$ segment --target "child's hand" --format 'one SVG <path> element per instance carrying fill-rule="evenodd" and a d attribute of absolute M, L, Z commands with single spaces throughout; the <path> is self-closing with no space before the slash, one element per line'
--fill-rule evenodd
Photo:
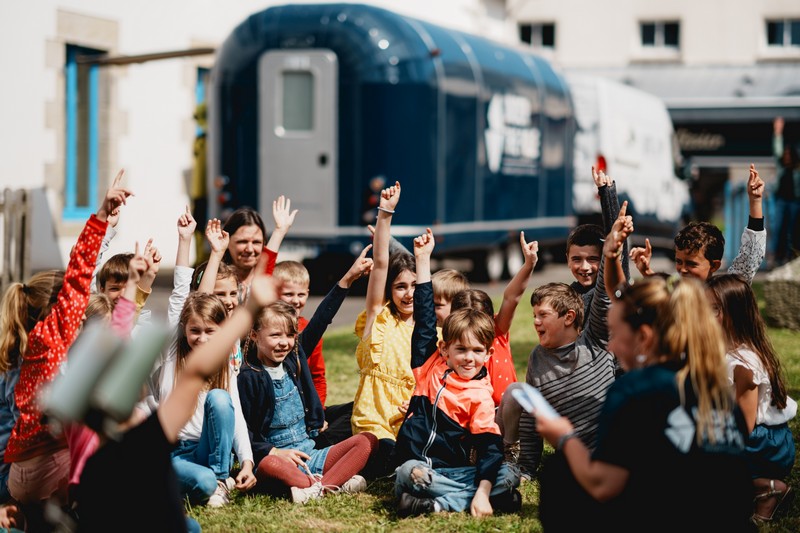
<path fill-rule="evenodd" d="M 404 416 L 405 416 L 408 410 L 410 403 L 408 400 L 404 400 L 398 407 L 398 411 Z"/>
<path fill-rule="evenodd" d="M 426 228 L 426 233 L 415 238 L 413 244 L 415 258 L 426 257 L 430 256 L 435 246 L 435 240 L 430 228 Z"/>
<path fill-rule="evenodd" d="M 340 286 L 343 288 L 349 288 L 352 283 L 371 272 L 374 264 L 372 258 L 367 258 L 366 255 L 372 247 L 372 244 L 368 244 L 361 252 L 349 269 L 345 274 L 340 282 Z"/>
<path fill-rule="evenodd" d="M 603 253 L 606 258 L 617 259 L 621 255 L 624 243 L 627 238 L 633 231 L 632 217 L 626 214 L 628 202 L 626 200 L 621 207 L 619 215 L 615 221 L 609 234 L 606 238 L 603 249 Z"/>
<path fill-rule="evenodd" d="M 305 461 L 310 460 L 310 456 L 304 452 L 294 449 L 280 449 L 276 447 L 273 447 L 269 454 L 281 457 L 304 469 L 310 474 L 311 474 Z"/>
<path fill-rule="evenodd" d="M 210 245 L 211 249 L 211 253 L 220 256 L 224 254 L 228 247 L 230 239 L 229 232 L 223 231 L 221 221 L 215 218 L 208 221 L 205 233 L 206 238 Z"/>
<path fill-rule="evenodd" d="M 197 224 L 191 213 L 188 205 L 186 205 L 184 213 L 179 217 L 177 224 L 179 238 L 190 240 L 195 232 Z"/>
<path fill-rule="evenodd" d="M 134 254 L 128 264 L 129 270 L 128 281 L 135 284 L 140 280 L 143 274 L 147 271 L 148 267 L 147 261 L 144 255 L 139 253 L 139 243 L 136 241 Z M 152 242 L 148 241 L 148 245 Z"/>
<path fill-rule="evenodd" d="M 394 211 L 399 201 L 401 191 L 401 187 L 399 181 L 396 181 L 394 186 L 386 188 L 381 191 L 380 207 L 390 212 Z"/>
<path fill-rule="evenodd" d="M 526 242 L 524 234 L 524 231 L 520 231 L 520 244 L 524 259 L 524 262 L 530 264 L 533 269 L 538 261 L 538 252 L 539 246 L 537 241 Z"/>
<path fill-rule="evenodd" d="M 142 255 L 145 259 L 147 264 L 147 269 L 144 275 L 155 278 L 160 268 L 160 264 L 162 257 L 157 247 L 153 246 L 153 240 L 151 237 L 147 242 Z"/>
<path fill-rule="evenodd" d="M 476 517 L 484 517 L 493 515 L 493 510 L 489 498 L 488 490 L 482 490 L 478 489 L 475 493 L 471 502 L 470 511 L 471 516 Z"/>
<path fill-rule="evenodd" d="M 5 504 L 0 507 L 0 528 L 4 528 L 8 529 L 16 527 L 17 523 L 16 517 L 19 512 L 18 508 L 12 504 Z"/>
<path fill-rule="evenodd" d="M 751 164 L 749 171 L 748 186 L 747 190 L 750 201 L 759 200 L 763 199 L 764 187 L 764 181 L 759 176 L 758 172 L 755 168 L 754 164 Z"/>
<path fill-rule="evenodd" d="M 650 264 L 652 256 L 652 248 L 649 239 L 645 238 L 645 247 L 635 247 L 630 250 L 629 256 L 634 262 L 638 271 L 644 276 L 648 276 L 653 274 L 650 268 Z"/>
<path fill-rule="evenodd" d="M 256 478 L 253 472 L 253 462 L 248 460 L 243 462 L 241 470 L 235 479 L 235 488 L 240 491 L 247 491 L 256 485 Z"/>
<path fill-rule="evenodd" d="M 609 186 L 614 182 L 611 178 L 605 174 L 603 170 L 601 170 L 598 173 L 593 165 L 592 167 L 592 176 L 595 183 L 598 189 L 604 186 Z"/>
<path fill-rule="evenodd" d="M 133 192 L 121 186 L 122 179 L 124 175 L 124 169 L 121 169 L 113 181 L 101 205 L 96 214 L 97 218 L 102 221 L 108 221 L 108 216 L 119 216 L 119 209 L 125 204 L 128 197 L 133 195 Z"/>
<path fill-rule="evenodd" d="M 291 210 L 291 200 L 282 195 L 281 194 L 273 203 L 272 211 L 275 224 L 275 230 L 287 232 L 293 223 L 298 210 Z"/>

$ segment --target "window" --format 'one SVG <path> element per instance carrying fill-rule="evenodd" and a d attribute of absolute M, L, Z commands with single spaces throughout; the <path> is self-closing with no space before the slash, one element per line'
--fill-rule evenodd
<path fill-rule="evenodd" d="M 306 71 L 283 71 L 283 127 L 285 131 L 307 132 L 313 130 L 314 96 L 314 82 L 313 73 Z"/>
<path fill-rule="evenodd" d="M 65 201 L 63 215 L 64 220 L 83 220 L 93 213 L 97 203 L 98 176 L 99 82 L 99 66 L 81 61 L 87 56 L 100 55 L 104 52 L 77 46 L 67 45 L 66 52 L 65 79 L 66 142 L 65 165 Z"/>
<path fill-rule="evenodd" d="M 770 46 L 785 47 L 796 47 L 800 46 L 800 19 L 781 19 L 766 21 L 767 27 L 767 44 Z"/>
<path fill-rule="evenodd" d="M 641 45 L 646 48 L 679 48 L 679 22 L 644 22 L 640 23 Z"/>
<path fill-rule="evenodd" d="M 555 23 L 536 23 L 534 24 L 522 24 L 519 26 L 520 40 L 530 45 L 535 48 L 555 48 Z"/>

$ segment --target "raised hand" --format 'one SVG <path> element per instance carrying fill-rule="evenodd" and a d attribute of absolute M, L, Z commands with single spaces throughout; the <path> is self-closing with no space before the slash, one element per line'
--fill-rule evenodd
<path fill-rule="evenodd" d="M 206 238 L 210 245 L 212 254 L 223 255 L 228 248 L 230 237 L 229 233 L 223 230 L 221 221 L 215 218 L 208 221 L 205 232 Z"/>
<path fill-rule="evenodd" d="M 373 267 L 373 259 L 365 256 L 372 247 L 371 243 L 363 249 L 350 268 L 340 281 L 339 285 L 343 288 L 349 288 L 351 284 L 360 278 L 370 273 Z"/>
<path fill-rule="evenodd" d="M 626 215 L 628 202 L 624 201 L 620 209 L 619 215 L 615 221 L 609 234 L 605 240 L 603 251 L 605 257 L 616 259 L 621 255 L 625 241 L 633 231 L 633 224 L 631 216 Z"/>
<path fill-rule="evenodd" d="M 179 238 L 183 238 L 189 240 L 192 238 L 197 226 L 197 222 L 193 217 L 187 204 L 185 207 L 185 212 L 181 214 L 177 222 Z"/>
<path fill-rule="evenodd" d="M 784 125 L 785 123 L 783 117 L 778 116 L 774 119 L 773 123 L 773 127 L 775 135 L 782 135 L 784 129 Z"/>
<path fill-rule="evenodd" d="M 422 256 L 430 256 L 435 246 L 435 240 L 430 228 L 426 228 L 426 233 L 415 238 L 413 244 L 415 257 L 418 258 Z"/>
<path fill-rule="evenodd" d="M 614 182 L 611 178 L 605 174 L 603 170 L 597 171 L 593 165 L 592 167 L 592 176 L 595 183 L 598 189 L 604 186 L 609 186 Z"/>
<path fill-rule="evenodd" d="M 276 230 L 283 230 L 285 233 L 291 227 L 293 223 L 298 210 L 291 210 L 291 200 L 283 195 L 281 195 L 273 202 L 272 211 Z"/>
<path fill-rule="evenodd" d="M 401 190 L 400 182 L 397 180 L 393 186 L 386 188 L 381 191 L 380 208 L 393 212 L 395 209 L 399 201 Z"/>
<path fill-rule="evenodd" d="M 128 197 L 133 195 L 132 191 L 121 186 L 122 180 L 124 176 L 124 169 L 121 169 L 112 182 L 111 186 L 108 190 L 101 205 L 96 214 L 97 218 L 102 221 L 107 222 L 110 216 L 119 216 L 119 210 L 123 204 L 125 205 Z"/>
<path fill-rule="evenodd" d="M 145 255 L 140 253 L 138 240 L 135 244 L 135 249 L 133 257 L 129 260 L 128 281 L 130 282 L 137 283 L 148 269 L 148 263 Z M 146 249 L 152 242 L 152 238 L 147 244 Z"/>
<path fill-rule="evenodd" d="M 629 256 L 636 266 L 637 270 L 644 276 L 652 275 L 652 271 L 650 267 L 652 256 L 652 249 L 650 241 L 646 237 L 645 242 L 645 247 L 635 247 L 630 250 Z"/>
<path fill-rule="evenodd" d="M 755 168 L 754 164 L 750 164 L 747 192 L 750 200 L 762 199 L 763 197 L 765 183 L 759 176 L 758 172 Z"/>
<path fill-rule="evenodd" d="M 524 262 L 529 264 L 533 269 L 538 261 L 538 255 L 539 245 L 537 241 L 526 242 L 525 238 L 524 231 L 520 231 L 520 242 L 522 253 L 524 258 Z"/>

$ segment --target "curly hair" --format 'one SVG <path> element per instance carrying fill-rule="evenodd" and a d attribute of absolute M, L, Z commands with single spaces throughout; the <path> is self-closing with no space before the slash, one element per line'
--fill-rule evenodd
<path fill-rule="evenodd" d="M 712 224 L 707 222 L 692 222 L 685 227 L 678 233 L 674 239 L 676 249 L 691 253 L 702 252 L 705 258 L 711 261 L 721 260 L 724 252 L 725 240 L 723 235 L 719 228 Z"/>

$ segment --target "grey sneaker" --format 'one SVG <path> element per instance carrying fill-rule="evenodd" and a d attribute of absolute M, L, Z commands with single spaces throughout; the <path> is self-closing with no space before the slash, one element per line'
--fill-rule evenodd
<path fill-rule="evenodd" d="M 399 499 L 397 513 L 401 517 L 415 516 L 437 512 L 435 501 L 431 498 L 419 498 L 407 493 L 402 493 Z"/>
<path fill-rule="evenodd" d="M 515 465 L 518 464 L 519 457 L 520 453 L 520 441 L 518 440 L 513 443 L 503 443 L 504 451 L 504 462 Z"/>
<path fill-rule="evenodd" d="M 210 497 L 207 503 L 207 507 L 217 508 L 222 507 L 230 503 L 230 493 L 233 489 L 235 485 L 235 480 L 229 477 L 224 481 L 217 480 L 217 487 L 214 492 Z"/>
<path fill-rule="evenodd" d="M 352 494 L 365 491 L 367 487 L 367 482 L 364 477 L 358 475 L 354 475 L 340 487 L 341 492 L 345 493 Z"/>
<path fill-rule="evenodd" d="M 291 496 L 294 503 L 304 504 L 311 500 L 318 499 L 324 495 L 324 488 L 320 482 L 317 482 L 307 488 L 291 487 Z"/>

